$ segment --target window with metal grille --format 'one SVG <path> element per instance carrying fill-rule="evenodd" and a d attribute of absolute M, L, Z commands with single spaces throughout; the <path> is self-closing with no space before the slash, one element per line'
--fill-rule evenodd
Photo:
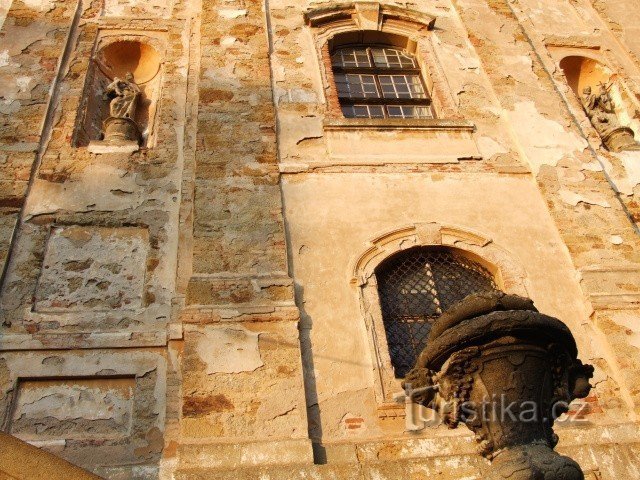
<path fill-rule="evenodd" d="M 496 291 L 497 287 L 490 272 L 478 263 L 471 260 L 452 250 L 434 247 L 417 247 L 402 252 L 390 258 L 377 267 L 376 274 L 383 321 L 391 360 L 397 378 L 403 378 L 414 365 L 418 355 L 426 345 L 426 340 L 433 321 L 453 304 L 470 294 L 485 291 Z"/>
<path fill-rule="evenodd" d="M 337 93 L 344 116 L 348 118 L 433 118 L 430 98 L 421 77 L 420 69 L 414 57 L 403 50 L 387 47 L 365 46 L 349 46 L 336 49 L 332 55 L 332 65 Z"/>

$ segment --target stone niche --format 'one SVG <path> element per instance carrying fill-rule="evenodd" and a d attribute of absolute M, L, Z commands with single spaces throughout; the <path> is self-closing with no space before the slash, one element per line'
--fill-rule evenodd
<path fill-rule="evenodd" d="M 82 101 L 74 135 L 73 145 L 77 147 L 94 146 L 95 153 L 123 150 L 123 145 L 105 145 L 105 129 L 109 129 L 110 113 L 110 100 L 106 95 L 109 85 L 117 79 L 124 79 L 131 73 L 134 82 L 140 92 L 131 119 L 135 126 L 137 138 L 129 143 L 124 150 L 134 151 L 141 147 L 152 147 L 155 140 L 155 121 L 158 100 L 160 95 L 162 71 L 161 42 L 157 39 L 135 35 L 118 34 L 100 37 L 86 78 Z"/>
<path fill-rule="evenodd" d="M 561 59 L 559 64 L 564 74 L 568 84 L 582 105 L 583 109 L 608 150 L 616 152 L 627 150 L 640 150 L 640 144 L 635 140 L 639 137 L 636 132 L 640 132 L 640 122 L 633 116 L 636 108 L 633 98 L 621 79 L 610 69 L 595 59 L 579 55 L 571 54 Z"/>
<path fill-rule="evenodd" d="M 135 310 L 142 307 L 143 303 L 146 263 L 149 245 L 148 231 L 142 228 L 132 227 L 113 228 L 69 226 L 67 227 L 53 227 L 46 247 L 42 269 L 35 292 L 35 312 L 109 311 L 115 309 Z"/>

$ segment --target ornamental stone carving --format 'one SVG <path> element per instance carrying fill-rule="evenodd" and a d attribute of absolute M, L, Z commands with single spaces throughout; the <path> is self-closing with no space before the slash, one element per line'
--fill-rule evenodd
<path fill-rule="evenodd" d="M 589 85 L 583 89 L 581 101 L 584 109 L 592 124 L 600 136 L 607 149 L 611 151 L 617 152 L 625 150 L 640 150 L 640 145 L 634 140 L 634 133 L 632 129 L 621 125 L 617 115 L 611 98 L 608 89 L 604 84 L 600 84 L 598 93 L 593 93 L 592 89 Z"/>
<path fill-rule="evenodd" d="M 452 429 L 462 422 L 475 433 L 480 453 L 493 462 L 487 480 L 582 480 L 584 476 L 578 464 L 568 457 L 559 455 L 553 449 L 559 440 L 552 428 L 555 419 L 567 411 L 569 402 L 587 395 L 591 387 L 588 381 L 594 369 L 577 359 L 577 348 L 571 332 L 561 321 L 538 312 L 531 300 L 518 296 L 496 292 L 471 295 L 451 308 L 434 322 L 428 341 L 415 366 L 405 379 L 405 388 L 420 392 L 413 400 L 429 408 L 445 405 L 444 420 Z"/>
<path fill-rule="evenodd" d="M 134 120 L 141 92 L 137 84 L 135 83 L 133 74 L 128 72 L 124 79 L 117 77 L 106 87 L 103 95 L 103 99 L 110 102 L 109 106 L 110 116 L 103 122 L 104 132 L 104 142 L 111 143 L 119 144 L 123 143 L 134 142 L 138 145 L 140 141 L 140 134 L 138 126 Z"/>

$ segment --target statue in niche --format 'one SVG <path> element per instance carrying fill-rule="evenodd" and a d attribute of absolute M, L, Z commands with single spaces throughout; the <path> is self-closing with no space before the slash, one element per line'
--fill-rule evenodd
<path fill-rule="evenodd" d="M 109 111 L 110 115 L 103 123 L 103 143 L 113 146 L 117 146 L 134 151 L 138 149 L 141 139 L 140 131 L 135 119 L 136 112 L 141 93 L 139 86 L 135 83 L 133 74 L 129 71 L 124 78 L 115 77 L 111 83 L 105 89 L 102 96 L 104 101 L 109 101 Z M 99 146 L 93 150 L 99 152 Z"/>
<path fill-rule="evenodd" d="M 640 150 L 640 145 L 634 140 L 634 133 L 632 129 L 621 125 L 617 115 L 611 98 L 609 92 L 610 87 L 600 83 L 598 94 L 593 93 L 590 85 L 583 89 L 582 104 L 584 109 L 592 124 L 602 139 L 606 147 L 611 151 L 617 152 L 625 150 Z"/>
<path fill-rule="evenodd" d="M 129 72 L 126 75 L 124 80 L 117 77 L 106 87 L 102 99 L 107 100 L 111 99 L 110 104 L 110 116 L 116 118 L 127 118 L 131 119 L 135 118 L 135 114 L 139 97 L 141 92 L 138 86 L 134 81 L 133 73 Z"/>

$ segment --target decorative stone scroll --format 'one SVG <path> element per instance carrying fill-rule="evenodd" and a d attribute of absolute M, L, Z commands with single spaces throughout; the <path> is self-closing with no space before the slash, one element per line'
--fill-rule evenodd
<path fill-rule="evenodd" d="M 593 376 L 593 367 L 582 363 L 577 357 L 577 348 L 570 330 L 558 319 L 539 313 L 530 299 L 500 292 L 469 295 L 434 321 L 427 343 L 414 368 L 405 378 L 404 390 L 418 393 L 413 395 L 414 401 L 430 408 L 440 407 L 446 424 L 453 428 L 462 422 L 475 433 L 480 453 L 493 462 L 487 480 L 583 480 L 584 476 L 578 464 L 568 457 L 559 455 L 553 449 L 559 440 L 552 428 L 555 418 L 568 411 L 569 401 L 587 396 L 591 386 L 588 380 Z"/>

